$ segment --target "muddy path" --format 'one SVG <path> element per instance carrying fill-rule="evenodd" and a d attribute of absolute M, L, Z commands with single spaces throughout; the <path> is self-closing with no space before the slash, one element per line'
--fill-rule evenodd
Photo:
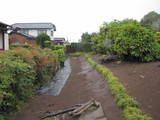
<path fill-rule="evenodd" d="M 88 62 L 85 61 L 84 57 L 72 57 L 71 59 L 70 57 L 71 65 L 71 73 L 65 85 L 59 95 L 55 96 L 49 95 L 39 95 L 32 98 L 24 108 L 23 110 L 11 118 L 10 120 L 39 120 L 39 116 L 43 115 L 46 113 L 50 113 L 50 112 L 58 110 L 67 108 L 74 105 L 74 104 L 78 104 L 83 103 L 93 98 L 101 102 L 105 115 L 108 119 L 109 120 L 121 120 L 121 110 L 116 106 L 115 101 L 108 89 L 107 83 L 103 78 L 95 69 L 90 66 Z"/>

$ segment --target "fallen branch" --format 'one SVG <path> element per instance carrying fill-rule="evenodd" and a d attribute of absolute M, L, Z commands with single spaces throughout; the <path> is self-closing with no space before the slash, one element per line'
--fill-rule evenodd
<path fill-rule="evenodd" d="M 97 106 L 98 108 L 99 104 L 99 103 L 93 99 L 87 102 L 88 103 L 76 105 L 68 109 L 63 110 L 55 113 L 49 114 L 40 118 L 41 119 L 49 118 L 50 117 L 54 117 L 58 115 L 64 114 L 70 112 L 71 115 L 76 116 L 81 114 L 86 110 L 93 105 Z"/>
<path fill-rule="evenodd" d="M 71 111 L 71 115 L 75 116 L 80 115 L 86 110 L 93 105 L 97 106 L 98 108 L 99 104 L 99 103 L 93 99 L 84 104 L 81 104 L 83 105 L 79 107 L 72 112 Z"/>
<path fill-rule="evenodd" d="M 62 111 L 57 112 L 55 113 L 49 114 L 40 118 L 41 119 L 49 118 L 50 117 L 54 117 L 58 115 L 67 113 L 73 111 L 78 107 L 82 105 L 77 105 L 68 109 L 66 109 Z"/>

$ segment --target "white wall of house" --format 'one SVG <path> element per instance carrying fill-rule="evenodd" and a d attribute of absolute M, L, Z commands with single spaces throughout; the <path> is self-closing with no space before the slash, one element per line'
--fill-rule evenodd
<path fill-rule="evenodd" d="M 4 36 L 4 40 L 5 44 L 4 42 L 5 47 L 4 45 L 4 50 L 9 50 L 9 37 L 7 33 L 5 33 Z"/>
<path fill-rule="evenodd" d="M 35 36 L 35 38 L 38 34 L 38 31 L 36 30 L 29 30 L 29 35 Z"/>
<path fill-rule="evenodd" d="M 0 49 L 3 49 L 3 37 L 2 39 L 3 36 L 1 32 L 0 35 Z"/>
<path fill-rule="evenodd" d="M 4 48 L 3 47 L 3 34 L 1 32 L 0 34 L 0 49 L 9 50 L 9 37 L 7 33 L 4 34 Z"/>
<path fill-rule="evenodd" d="M 49 38 L 52 40 L 54 40 L 54 31 L 53 29 L 48 29 L 47 31 L 47 35 L 51 37 Z M 53 33 L 53 34 L 51 33 L 52 31 Z"/>
<path fill-rule="evenodd" d="M 46 34 L 50 37 L 51 40 L 54 40 L 54 30 L 52 29 L 30 29 L 28 30 L 20 30 L 19 32 L 31 35 L 32 36 L 37 37 L 38 35 L 39 34 L 44 30 Z"/>

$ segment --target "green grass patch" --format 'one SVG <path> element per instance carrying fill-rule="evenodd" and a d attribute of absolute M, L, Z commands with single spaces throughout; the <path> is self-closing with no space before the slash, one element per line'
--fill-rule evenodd
<path fill-rule="evenodd" d="M 76 52 L 72 53 L 69 53 L 69 56 L 73 56 L 76 57 L 80 56 L 84 54 L 83 52 Z"/>
<path fill-rule="evenodd" d="M 109 83 L 109 88 L 111 92 L 114 96 L 116 100 L 117 106 L 123 109 L 123 111 L 122 115 L 124 120 L 152 120 L 152 118 L 148 116 L 139 109 L 138 106 L 139 104 L 134 97 L 128 95 L 126 89 L 123 84 L 119 81 L 117 77 L 115 77 L 111 71 L 107 68 L 104 66 L 100 64 L 98 64 L 94 61 L 90 55 L 86 54 L 85 53 L 85 57 L 88 62 L 94 67 L 95 67 L 97 71 L 99 71 L 104 77 L 106 81 L 107 79 L 108 85 Z"/>

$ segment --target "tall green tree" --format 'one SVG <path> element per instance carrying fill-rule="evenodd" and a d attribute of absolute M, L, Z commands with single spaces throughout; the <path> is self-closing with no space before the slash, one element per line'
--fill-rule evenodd
<path fill-rule="evenodd" d="M 83 33 L 81 37 L 81 41 L 79 45 L 79 46 L 81 49 L 81 51 L 86 51 L 87 52 L 91 51 L 91 34 L 88 33 L 88 32 L 84 32 L 86 33 Z"/>
<path fill-rule="evenodd" d="M 44 33 L 39 34 L 36 38 L 37 44 L 41 46 L 43 49 L 45 47 L 46 43 L 46 41 L 50 41 L 50 37 L 46 34 Z"/>
<path fill-rule="evenodd" d="M 81 38 L 81 42 L 86 43 L 90 43 L 91 41 L 91 35 L 87 32 L 86 32 L 82 34 Z"/>
<path fill-rule="evenodd" d="M 146 27 L 155 31 L 160 31 L 160 14 L 159 14 L 154 11 L 150 12 L 143 17 L 141 21 L 141 24 L 145 27 Z"/>

